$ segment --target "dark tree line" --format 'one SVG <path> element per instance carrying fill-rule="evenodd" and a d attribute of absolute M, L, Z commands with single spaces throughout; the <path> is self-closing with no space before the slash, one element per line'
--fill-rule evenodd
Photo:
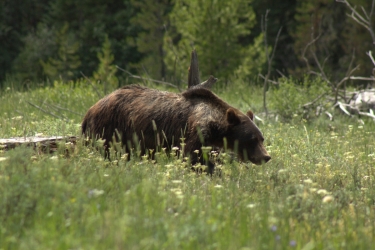
<path fill-rule="evenodd" d="M 374 47 L 370 34 L 366 29 L 348 16 L 351 12 L 345 4 L 330 0 L 288 0 L 284 1 L 266 0 L 201 1 L 197 0 L 66 0 L 1 0 L 0 5 L 0 88 L 6 80 L 36 83 L 54 79 L 73 80 L 84 76 L 100 78 L 99 72 L 105 72 L 106 68 L 103 64 L 117 65 L 131 73 L 169 81 L 180 81 L 187 73 L 188 59 L 192 48 L 196 48 L 200 58 L 200 68 L 203 74 L 208 75 L 213 73 L 221 79 L 229 80 L 238 77 L 256 78 L 258 74 L 266 71 L 266 62 L 264 42 L 265 35 L 271 50 L 280 27 L 281 31 L 272 67 L 272 77 L 277 78 L 283 75 L 301 78 L 308 72 L 307 63 L 311 67 L 317 67 L 316 60 L 320 62 L 328 76 L 338 79 L 346 74 L 351 63 L 360 66 L 355 75 L 371 76 L 373 66 L 366 53 Z M 348 1 L 374 24 L 375 18 L 370 16 L 373 1 L 365 0 Z M 125 78 L 128 74 L 121 71 L 112 71 L 120 80 Z M 264 18 L 267 11 L 267 33 L 264 34 Z M 315 39 L 317 40 L 306 51 L 306 46 Z"/>

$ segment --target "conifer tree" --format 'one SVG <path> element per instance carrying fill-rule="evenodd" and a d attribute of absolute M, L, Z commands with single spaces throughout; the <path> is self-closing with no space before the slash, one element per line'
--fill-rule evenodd
<path fill-rule="evenodd" d="M 58 46 L 58 54 L 54 57 L 50 57 L 46 62 L 42 60 L 40 62 L 43 68 L 45 75 L 51 79 L 49 80 L 55 80 L 60 78 L 61 80 L 66 81 L 73 79 L 77 74 L 76 70 L 81 64 L 77 52 L 79 48 L 79 42 L 75 41 L 74 36 L 69 33 L 69 25 L 66 23 L 61 30 L 57 32 L 56 37 L 56 43 Z"/>
<path fill-rule="evenodd" d="M 4 80 L 6 75 L 9 74 L 13 67 L 13 63 L 25 46 L 25 37 L 34 32 L 34 31 L 47 12 L 49 4 L 52 0 L 31 0 L 25 1 L 3 0 L 0 3 L 0 78 L 0 89 L 2 85 L 2 80 Z M 21 69 L 25 70 L 30 67 L 33 68 L 33 64 L 28 65 L 24 63 L 23 68 L 19 67 Z M 21 62 L 17 62 L 18 65 Z"/>
<path fill-rule="evenodd" d="M 130 23 L 141 28 L 141 30 L 135 39 L 129 39 L 130 42 L 134 41 L 134 43 L 138 51 L 144 55 L 144 57 L 140 62 L 135 65 L 142 70 L 146 70 L 149 75 L 157 79 L 162 79 L 166 77 L 166 70 L 164 60 L 163 38 L 169 22 L 168 14 L 172 8 L 171 0 L 131 0 L 132 6 L 137 10 L 135 16 L 131 19 Z"/>
<path fill-rule="evenodd" d="M 176 0 L 174 7 L 170 14 L 170 21 L 173 26 L 168 32 L 167 41 L 164 47 L 167 52 L 166 65 L 172 73 L 176 64 L 177 73 L 185 77 L 192 48 L 196 48 L 199 58 L 199 65 L 201 72 L 206 75 L 202 79 L 209 75 L 213 74 L 225 82 L 237 71 L 245 74 L 256 73 L 265 61 L 259 42 L 257 44 L 244 46 L 238 42 L 241 38 L 250 34 L 251 30 L 255 24 L 255 15 L 249 1 L 236 0 L 228 1 L 206 0 L 208 1 L 192 0 Z M 241 64 L 246 70 L 240 68 Z M 247 65 L 242 64 L 246 61 Z"/>
<path fill-rule="evenodd" d="M 101 51 L 97 54 L 99 61 L 99 65 L 97 71 L 93 73 L 93 77 L 96 82 L 101 82 L 104 86 L 105 91 L 106 93 L 108 89 L 107 85 L 108 86 L 113 89 L 117 88 L 118 86 L 118 80 L 115 74 L 116 74 L 117 70 L 116 66 L 112 64 L 114 60 L 114 55 L 112 54 L 111 47 L 111 43 L 107 36 L 105 36 L 105 40 L 102 46 L 102 47 Z"/>

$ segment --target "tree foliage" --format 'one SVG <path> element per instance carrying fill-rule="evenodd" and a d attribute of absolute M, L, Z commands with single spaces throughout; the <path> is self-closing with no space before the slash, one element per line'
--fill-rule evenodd
<path fill-rule="evenodd" d="M 26 1 L 18 0 L 2 0 L 0 3 L 0 66 L 0 88 L 1 86 L 1 82 L 5 79 L 5 75 L 11 71 L 13 60 L 21 53 L 26 41 L 30 39 L 30 35 L 34 33 L 36 28 L 43 18 L 47 11 L 50 0 L 30 0 Z M 33 68 L 34 65 L 29 65 Z"/>
<path fill-rule="evenodd" d="M 133 15 L 133 7 L 130 3 L 130 0 L 101 0 L 97 1 L 91 0 L 74 1 L 70 0 L 33 0 L 43 4 L 45 11 L 38 22 L 23 36 L 19 36 L 19 45 L 17 45 L 18 51 L 10 54 L 14 56 L 7 63 L 12 70 L 5 72 L 15 75 L 19 81 L 29 80 L 42 80 L 45 75 L 49 76 L 53 74 L 55 60 L 63 55 L 63 47 L 60 46 L 63 42 L 57 39 L 58 32 L 62 31 L 67 23 L 69 24 L 66 41 L 72 41 L 74 37 L 74 48 L 70 48 L 81 62 L 80 66 L 72 65 L 75 70 L 72 70 L 68 73 L 59 72 L 60 75 L 69 74 L 69 78 L 76 78 L 81 77 L 80 71 L 86 75 L 91 76 L 98 66 L 99 62 L 97 55 L 101 48 L 107 34 L 110 41 L 115 55 L 114 62 L 124 68 L 131 71 L 136 70 L 130 64 L 137 63 L 141 58 L 141 54 L 128 40 L 137 36 L 138 27 L 130 25 L 130 20 Z M 6 22 L 19 21 L 14 16 L 7 16 L 10 20 Z M 53 67 L 43 67 L 41 62 L 48 63 Z M 0 77 L 0 81 L 5 78 L 5 73 Z M 25 8 L 25 12 L 34 10 Z"/>
<path fill-rule="evenodd" d="M 208 0 L 83 0 L 79 1 L 67 0 L 2 0 L 0 6 L 0 88 L 8 75 L 20 82 L 26 81 L 38 82 L 48 79 L 61 78 L 65 80 L 81 78 L 81 72 L 90 77 L 109 61 L 111 65 L 118 65 L 134 74 L 146 74 L 151 78 L 177 81 L 186 78 L 191 49 L 195 48 L 198 52 L 202 79 L 213 73 L 223 82 L 227 82 L 232 76 L 255 79 L 260 72 L 264 74 L 266 70 L 264 47 L 262 40 L 264 36 L 261 26 L 262 18 L 268 10 L 267 40 L 269 47 L 273 46 L 278 31 L 282 26 L 282 31 L 278 40 L 278 46 L 272 66 L 271 78 L 290 75 L 301 79 L 308 71 L 307 62 L 312 70 L 317 70 L 317 61 L 323 66 L 327 75 L 334 80 L 341 79 L 348 71 L 349 67 L 360 66 L 355 75 L 371 76 L 373 66 L 366 53 L 374 48 L 369 32 L 349 16 L 351 12 L 346 5 L 336 1 L 320 0 L 289 0 L 283 1 L 261 0 L 236 0 L 230 1 Z M 348 0 L 358 11 L 371 19 L 373 28 L 375 25 L 374 11 L 371 11 L 373 1 L 363 0 Z M 102 52 L 107 38 L 113 58 L 104 56 L 101 60 L 97 55 Z M 121 72 L 113 73 L 110 69 L 106 76 L 113 75 L 121 82 L 128 75 Z M 315 38 L 319 38 L 307 50 L 306 46 Z"/>
<path fill-rule="evenodd" d="M 42 66 L 44 74 L 51 80 L 60 79 L 64 81 L 72 80 L 75 75 L 77 75 L 77 70 L 81 64 L 81 62 L 77 53 L 79 47 L 79 43 L 75 40 L 74 34 L 69 33 L 69 26 L 67 22 L 56 34 L 55 37 L 56 40 L 55 43 L 58 47 L 57 53 L 55 57 L 49 57 L 47 61 L 40 60 L 40 63 Z"/>
<path fill-rule="evenodd" d="M 213 74 L 221 78 L 225 81 L 247 60 L 252 57 L 258 59 L 255 55 L 260 53 L 259 43 L 256 43 L 257 48 L 249 44 L 243 44 L 238 42 L 241 38 L 249 35 L 255 24 L 255 15 L 252 9 L 250 2 L 240 0 L 226 1 L 208 0 L 210 1 L 190 0 L 175 0 L 174 7 L 170 15 L 171 27 L 166 38 L 165 50 L 167 51 L 165 61 L 170 72 L 176 70 L 177 74 L 181 74 L 185 76 L 189 64 L 191 48 L 196 48 L 199 58 L 201 72 L 207 76 Z M 261 63 L 257 65 L 255 64 L 246 65 L 251 73 L 256 73 Z M 239 71 L 248 73 L 245 69 Z"/>
<path fill-rule="evenodd" d="M 44 24 L 39 24 L 35 31 L 28 33 L 25 37 L 21 38 L 24 45 L 22 49 L 18 55 L 14 58 L 12 65 L 12 70 L 13 76 L 16 80 L 21 82 L 27 80 L 35 82 L 39 81 L 45 77 L 42 66 L 40 62 L 43 61 L 47 61 L 52 55 L 56 55 L 58 49 L 57 46 L 55 37 L 56 31 L 50 28 Z"/>
<path fill-rule="evenodd" d="M 115 65 L 112 64 L 114 60 L 114 56 L 112 53 L 111 47 L 111 43 L 107 36 L 106 37 L 101 50 L 97 55 L 100 63 L 97 70 L 93 73 L 93 77 L 96 82 L 102 82 L 106 88 L 107 84 L 108 85 L 113 89 L 114 89 L 118 87 L 118 80 L 116 76 L 117 69 Z"/>
<path fill-rule="evenodd" d="M 140 27 L 141 30 L 135 39 L 129 39 L 129 42 L 134 41 L 136 47 L 139 52 L 142 53 L 143 57 L 140 62 L 134 65 L 141 71 L 146 71 L 146 73 L 158 79 L 166 78 L 166 66 L 163 59 L 165 54 L 163 46 L 164 41 L 163 39 L 166 30 L 169 25 L 169 19 L 168 14 L 172 8 L 171 0 L 131 0 L 132 6 L 136 9 L 136 13 L 130 21 L 131 24 Z"/>
<path fill-rule="evenodd" d="M 267 0 L 254 0 L 252 5 L 256 16 L 257 25 L 255 25 L 250 36 L 243 38 L 247 43 L 252 41 L 263 32 L 262 29 L 261 21 L 265 16 L 268 10 L 267 19 L 267 37 L 270 45 L 273 45 L 279 29 L 282 28 L 282 31 L 277 42 L 278 42 L 278 48 L 272 63 L 273 68 L 286 75 L 288 74 L 288 70 L 293 69 L 298 65 L 297 56 L 294 49 L 294 39 L 292 35 L 297 24 L 295 18 L 297 0 L 285 0 L 281 1 Z M 280 77 L 280 74 L 274 71 L 272 73 L 273 77 Z"/>

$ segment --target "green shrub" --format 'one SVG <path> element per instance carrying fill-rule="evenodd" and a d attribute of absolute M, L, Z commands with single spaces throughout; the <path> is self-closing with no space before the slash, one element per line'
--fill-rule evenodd
<path fill-rule="evenodd" d="M 315 102 L 307 108 L 304 105 L 315 100 L 329 91 L 327 83 L 320 79 L 315 79 L 311 80 L 306 77 L 302 83 L 299 83 L 295 80 L 291 78 L 281 78 L 279 81 L 280 84 L 271 88 L 269 100 L 272 111 L 273 110 L 285 120 L 290 120 L 294 117 L 308 119 L 315 116 L 315 109 L 320 106 L 325 107 L 324 98 L 320 98 L 319 100 Z"/>

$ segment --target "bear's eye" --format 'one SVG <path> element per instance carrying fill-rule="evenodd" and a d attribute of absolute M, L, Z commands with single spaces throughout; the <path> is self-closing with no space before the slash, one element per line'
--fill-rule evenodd
<path fill-rule="evenodd" d="M 256 141 L 257 139 L 257 137 L 253 135 L 251 135 L 249 139 L 251 141 Z"/>

